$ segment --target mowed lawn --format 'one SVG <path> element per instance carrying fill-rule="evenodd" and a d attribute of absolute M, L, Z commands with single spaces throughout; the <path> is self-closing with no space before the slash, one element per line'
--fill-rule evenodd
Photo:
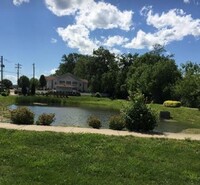
<path fill-rule="evenodd" d="M 100 185 L 112 184 L 117 185 L 132 185 L 136 184 L 141 185 L 170 184 L 179 185 L 200 185 L 200 142 L 187 140 L 181 141 L 173 140 L 137 138 L 129 136 L 125 137 L 107 136 L 91 134 L 66 134 L 45 132 L 17 131 L 0 129 L 0 184 L 5 185 L 62 185 L 70 184 L 81 185 L 83 184 Z"/>

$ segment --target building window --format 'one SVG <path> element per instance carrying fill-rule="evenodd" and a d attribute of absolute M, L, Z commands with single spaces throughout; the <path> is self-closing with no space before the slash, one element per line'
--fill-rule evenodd
<path fill-rule="evenodd" d="M 77 82 L 72 82 L 73 87 L 74 86 L 77 86 Z"/>
<path fill-rule="evenodd" d="M 68 85 L 71 85 L 71 81 L 66 81 L 67 86 Z"/>
<path fill-rule="evenodd" d="M 65 84 L 65 81 L 59 81 L 60 84 Z"/>

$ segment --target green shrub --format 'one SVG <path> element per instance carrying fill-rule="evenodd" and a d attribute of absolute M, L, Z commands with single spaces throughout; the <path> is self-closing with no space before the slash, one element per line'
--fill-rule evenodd
<path fill-rule="evenodd" d="M 87 121 L 88 125 L 91 127 L 99 129 L 101 126 L 101 121 L 99 120 L 100 119 L 94 116 L 90 116 Z"/>
<path fill-rule="evenodd" d="M 123 116 L 117 115 L 113 116 L 112 116 L 109 121 L 109 128 L 115 130 L 122 130 L 125 126 L 125 122 L 123 118 L 121 117 Z"/>
<path fill-rule="evenodd" d="M 36 122 L 37 125 L 49 125 L 53 122 L 55 121 L 55 114 L 51 113 L 50 114 L 44 113 L 40 115 L 39 114 L 38 120 Z"/>
<path fill-rule="evenodd" d="M 140 94 L 136 94 L 135 96 L 131 98 L 131 100 L 130 105 L 122 109 L 122 111 L 125 121 L 125 127 L 130 131 L 149 131 L 154 129 L 157 123 L 157 119 L 156 115 L 151 109 L 146 106 L 144 96 Z"/>
<path fill-rule="evenodd" d="M 1 95 L 3 96 L 7 96 L 9 95 L 5 92 L 2 92 Z"/>
<path fill-rule="evenodd" d="M 34 122 L 34 113 L 30 111 L 27 107 L 19 107 L 16 109 L 11 111 L 11 121 L 15 124 L 22 124 L 26 125 L 33 124 Z"/>
<path fill-rule="evenodd" d="M 166 107 L 180 107 L 181 106 L 181 102 L 180 101 L 176 101 L 168 100 L 166 101 L 162 104 Z"/>

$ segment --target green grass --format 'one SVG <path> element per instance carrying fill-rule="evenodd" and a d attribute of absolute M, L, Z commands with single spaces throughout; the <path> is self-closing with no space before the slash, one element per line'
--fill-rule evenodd
<path fill-rule="evenodd" d="M 41 103 L 47 103 L 51 105 L 51 104 L 65 106 L 75 105 L 80 106 L 86 106 L 105 107 L 114 109 L 119 110 L 122 106 L 122 105 L 127 103 L 127 101 L 123 100 L 112 100 L 108 98 L 100 98 L 88 96 L 71 96 L 68 98 L 59 98 L 48 96 L 50 97 L 42 96 L 33 96 L 35 97 L 29 96 L 10 96 L 4 97 L 0 96 L 0 105 L 5 105 L 5 106 L 17 103 L 18 104 L 33 104 L 34 102 Z"/>
<path fill-rule="evenodd" d="M 200 142 L 187 140 L 182 141 L 158 139 L 148 139 L 131 137 L 131 136 L 126 137 L 106 136 L 90 134 L 67 134 L 44 132 L 35 132 L 15 131 L 0 129 L 0 184 L 5 185 L 44 185 L 76 184 L 80 185 L 85 184 L 90 185 L 98 184 L 131 185 L 135 184 L 144 185 L 153 185 L 157 184 L 161 185 L 172 184 L 190 185 L 188 184 L 200 185 L 200 168 L 199 164 L 200 148 Z"/>
<path fill-rule="evenodd" d="M 67 101 L 68 104 L 77 105 L 75 104 L 79 105 L 83 105 L 99 107 L 105 107 L 114 109 L 119 110 L 122 108 L 123 104 L 125 104 L 128 102 L 124 100 L 114 100 L 107 98 L 100 98 L 88 96 L 76 96 L 78 97 L 74 96 L 76 97 L 69 97 Z"/>
<path fill-rule="evenodd" d="M 0 96 L 0 107 L 5 106 L 7 106 L 15 103 L 16 97 L 14 96 Z"/>
<path fill-rule="evenodd" d="M 158 112 L 161 111 L 169 111 L 171 115 L 172 119 L 169 122 L 165 120 L 166 121 L 161 121 L 162 123 L 166 125 L 167 123 L 169 126 L 169 130 L 173 128 L 170 127 L 174 127 L 173 130 L 177 130 L 177 132 L 182 132 L 191 133 L 200 134 L 200 111 L 196 108 L 178 107 L 180 108 L 164 107 L 163 105 L 155 104 L 151 104 L 150 107 Z"/>

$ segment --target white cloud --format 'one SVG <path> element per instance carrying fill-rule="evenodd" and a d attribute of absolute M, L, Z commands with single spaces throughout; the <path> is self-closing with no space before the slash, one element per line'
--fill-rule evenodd
<path fill-rule="evenodd" d="M 55 15 L 60 16 L 74 15 L 75 21 L 74 25 L 69 25 L 65 28 L 61 27 L 57 28 L 57 32 L 62 39 L 70 48 L 74 48 L 78 49 L 80 53 L 87 54 L 92 54 L 93 50 L 104 44 L 100 41 L 95 38 L 93 39 L 90 38 L 90 33 L 97 29 L 111 29 L 116 28 L 127 31 L 131 30 L 132 23 L 132 19 L 133 11 L 121 11 L 115 6 L 108 3 L 102 2 L 104 1 L 97 2 L 93 0 L 67 0 L 69 1 L 63 0 L 45 0 L 46 5 L 48 9 L 54 13 Z M 117 38 L 121 40 L 116 41 L 116 38 L 108 38 L 108 41 L 104 41 L 107 46 L 115 45 L 119 45 L 127 41 L 127 38 Z"/>
<path fill-rule="evenodd" d="M 124 45 L 127 48 L 142 49 L 147 48 L 151 49 L 153 45 L 158 43 L 159 44 L 164 45 L 164 42 L 159 39 L 159 35 L 157 34 L 145 33 L 145 32 L 141 30 L 140 29 L 137 33 L 136 37 L 133 38 L 131 42 Z"/>
<path fill-rule="evenodd" d="M 131 11 L 120 11 L 117 7 L 110 4 L 109 3 L 101 2 L 95 3 L 95 1 L 92 5 L 92 7 L 85 9 L 83 9 L 77 13 L 77 16 L 75 17 L 77 24 L 85 25 L 85 26 L 91 30 L 100 29 L 105 29 L 120 28 L 120 29 L 128 31 L 132 25 L 132 18 L 133 12 Z"/>
<path fill-rule="evenodd" d="M 53 38 L 51 38 L 51 43 L 53 44 L 57 43 L 57 39 Z"/>
<path fill-rule="evenodd" d="M 112 47 L 116 45 L 121 45 L 128 41 L 130 39 L 126 38 L 122 37 L 122 36 L 117 35 L 115 36 L 109 36 L 106 40 L 105 38 L 104 44 L 105 46 Z"/>
<path fill-rule="evenodd" d="M 23 3 L 29 3 L 30 0 L 13 0 L 13 4 L 16 6 L 19 6 Z"/>
<path fill-rule="evenodd" d="M 184 3 L 189 4 L 190 2 L 190 0 L 183 0 Z"/>
<path fill-rule="evenodd" d="M 143 16 L 147 16 L 148 12 L 152 9 L 152 6 L 144 6 L 140 11 L 140 15 Z"/>
<path fill-rule="evenodd" d="M 85 8 L 90 5 L 93 1 L 94 0 L 45 0 L 46 5 L 49 10 L 53 13 L 58 16 L 62 16 L 74 14 L 77 11 L 83 8 Z"/>
<path fill-rule="evenodd" d="M 109 48 L 109 51 L 112 53 L 117 54 L 115 55 L 122 54 L 120 50 L 115 48 Z"/>
<path fill-rule="evenodd" d="M 178 38 L 178 40 L 188 35 L 196 36 L 200 36 L 200 19 L 193 19 L 190 14 L 188 15 L 181 9 L 173 9 L 166 13 L 162 13 L 161 17 L 157 14 L 153 15 L 152 11 L 149 12 L 147 19 L 147 24 L 150 25 L 154 26 L 155 28 L 171 31 L 172 35 L 174 35 L 175 39 Z"/>
<path fill-rule="evenodd" d="M 146 14 L 147 19 L 146 20 L 148 25 L 154 27 L 158 30 L 153 33 L 145 33 L 144 31 L 140 30 L 138 31 L 137 36 L 133 38 L 131 42 L 125 45 L 126 48 L 133 48 L 140 49 L 147 48 L 151 49 L 152 45 L 156 44 L 157 43 L 163 45 L 169 44 L 170 43 L 174 41 L 182 40 L 185 37 L 190 35 L 196 37 L 197 39 L 200 35 L 200 19 L 193 19 L 190 15 L 186 15 L 186 13 L 182 10 L 177 9 L 173 9 L 166 13 L 163 12 L 161 15 L 157 14 L 153 14 L 153 12 L 151 8 Z"/>
<path fill-rule="evenodd" d="M 100 29 L 104 29 L 119 28 L 123 30 L 129 30 L 132 25 L 132 18 L 133 12 L 131 11 L 120 11 L 116 6 L 109 4 L 111 3 L 100 2 L 96 2 L 93 0 L 59 0 L 61 1 L 55 0 L 45 0 L 46 5 L 48 9 L 58 16 L 73 15 L 71 14 L 75 15 L 76 24 L 83 25 L 84 25 L 91 30 Z"/>
<path fill-rule="evenodd" d="M 72 48 L 76 48 L 78 49 L 80 53 L 87 54 L 91 54 L 93 50 L 93 49 L 97 49 L 98 47 L 94 41 L 90 40 L 89 36 L 90 32 L 89 31 L 85 26 L 81 25 L 70 25 L 65 28 L 60 27 L 60 28 L 57 29 L 58 34 L 62 37 L 63 41 L 65 41 L 71 49 Z"/>
<path fill-rule="evenodd" d="M 50 70 L 50 74 L 55 74 L 55 73 L 57 69 L 58 68 L 54 68 Z"/>
<path fill-rule="evenodd" d="M 17 77 L 13 75 L 5 75 L 4 79 L 9 79 L 13 84 L 17 84 Z"/>

